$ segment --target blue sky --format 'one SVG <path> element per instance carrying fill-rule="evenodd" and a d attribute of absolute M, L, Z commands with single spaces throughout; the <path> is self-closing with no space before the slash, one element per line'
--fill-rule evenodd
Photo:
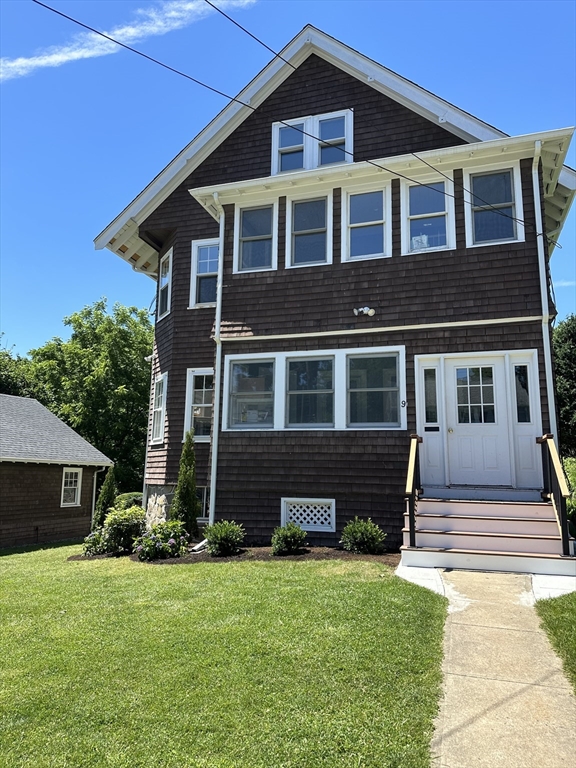
<path fill-rule="evenodd" d="M 154 298 L 154 283 L 108 251 L 94 251 L 93 239 L 228 102 L 129 52 L 90 38 L 76 26 L 28 0 L 0 0 L 0 39 L 4 80 L 0 86 L 1 154 L 0 328 L 4 333 L 1 344 L 23 354 L 56 335 L 68 336 L 61 318 L 104 296 L 111 302 L 148 307 Z M 576 124 L 575 4 L 571 1 L 413 0 L 219 0 L 225 11 L 278 51 L 308 22 L 512 136 Z M 114 34 L 148 54 L 235 96 L 271 59 L 270 53 L 200 0 L 153 1 L 149 0 L 46 0 L 48 4 L 96 28 Z M 551 263 L 560 317 L 576 311 L 576 214 L 573 209 Z M 576 166 L 575 141 L 567 162 Z"/>

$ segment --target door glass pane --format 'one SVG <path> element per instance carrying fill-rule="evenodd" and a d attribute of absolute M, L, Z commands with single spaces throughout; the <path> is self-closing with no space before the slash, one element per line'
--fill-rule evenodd
<path fill-rule="evenodd" d="M 460 368 L 456 369 L 456 392 L 458 423 L 471 423 L 475 424 L 488 423 L 495 423 L 495 408 L 493 378 L 493 370 L 491 366 L 481 367 Z"/>
<path fill-rule="evenodd" d="M 469 381 L 470 385 L 478 385 L 481 383 L 480 372 L 480 368 L 469 368 Z"/>
<path fill-rule="evenodd" d="M 493 374 L 492 367 L 482 367 L 481 371 L 482 381 L 483 384 L 493 384 Z"/>
<path fill-rule="evenodd" d="M 424 376 L 425 404 L 425 419 L 426 423 L 437 423 L 438 419 L 436 379 L 436 369 L 424 369 Z"/>
<path fill-rule="evenodd" d="M 515 384 L 517 411 L 517 419 L 519 423 L 529 423 L 531 420 L 529 395 L 528 372 L 528 365 L 515 365 Z"/>

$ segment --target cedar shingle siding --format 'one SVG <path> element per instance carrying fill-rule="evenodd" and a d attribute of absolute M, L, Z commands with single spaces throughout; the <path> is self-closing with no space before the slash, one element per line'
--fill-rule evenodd
<path fill-rule="evenodd" d="M 541 323 L 537 322 L 442 329 L 413 330 L 280 341 L 252 340 L 229 342 L 244 329 L 255 335 L 336 331 L 541 315 L 537 248 L 530 160 L 521 161 L 521 171 L 526 241 L 466 249 L 461 169 L 454 172 L 456 249 L 400 255 L 400 181 L 392 181 L 392 258 L 340 263 L 341 188 L 333 188 L 333 264 L 285 270 L 286 197 L 279 198 L 278 270 L 234 275 L 232 269 L 234 205 L 225 206 L 224 269 L 222 313 L 223 353 L 228 354 L 406 345 L 407 431 L 380 431 L 224 432 L 220 435 L 216 516 L 244 523 L 252 540 L 268 540 L 273 528 L 280 523 L 280 500 L 282 496 L 336 498 L 337 533 L 308 536 L 312 542 L 337 543 L 344 523 L 354 515 L 370 516 L 387 530 L 390 547 L 401 543 L 403 495 L 410 435 L 416 428 L 414 373 L 414 355 L 500 350 L 537 349 L 543 393 L 545 389 Z M 176 482 L 183 435 L 187 369 L 214 366 L 213 309 L 188 310 L 192 240 L 219 237 L 219 225 L 187 192 L 191 188 L 269 176 L 271 169 L 271 126 L 273 122 L 344 109 L 354 109 L 354 161 L 359 161 L 460 145 L 466 142 L 312 54 L 305 62 L 156 209 L 140 227 L 140 237 L 163 237 L 162 254 L 173 246 L 172 310 L 157 326 L 153 375 L 168 372 L 165 443 L 148 449 L 146 477 L 149 485 L 170 485 Z M 209 484 L 209 445 L 196 445 L 198 485 Z M 352 308 L 366 305 L 377 308 L 375 317 L 353 317 Z M 543 394 L 541 406 L 544 431 L 549 430 L 548 405 Z"/>

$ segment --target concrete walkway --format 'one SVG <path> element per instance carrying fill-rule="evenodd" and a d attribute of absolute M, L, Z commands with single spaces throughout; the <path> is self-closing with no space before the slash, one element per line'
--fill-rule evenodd
<path fill-rule="evenodd" d="M 410 571 L 428 571 L 424 574 L 402 573 L 402 567 L 398 575 L 438 591 L 442 589 L 451 602 L 444 636 L 444 691 L 431 748 L 434 768 L 567 768 L 576 764 L 576 699 L 544 632 L 540 628 L 534 606 L 535 597 L 552 596 L 576 589 L 576 577 L 536 577 L 520 574 L 496 573 L 426 569 L 403 569 Z"/>

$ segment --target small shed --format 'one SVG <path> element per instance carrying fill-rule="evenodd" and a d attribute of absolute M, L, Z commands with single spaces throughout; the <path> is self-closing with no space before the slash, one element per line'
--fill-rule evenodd
<path fill-rule="evenodd" d="M 114 463 L 36 400 L 0 394 L 0 548 L 80 539 L 89 533 L 92 513 L 94 508 L 97 472 Z"/>

